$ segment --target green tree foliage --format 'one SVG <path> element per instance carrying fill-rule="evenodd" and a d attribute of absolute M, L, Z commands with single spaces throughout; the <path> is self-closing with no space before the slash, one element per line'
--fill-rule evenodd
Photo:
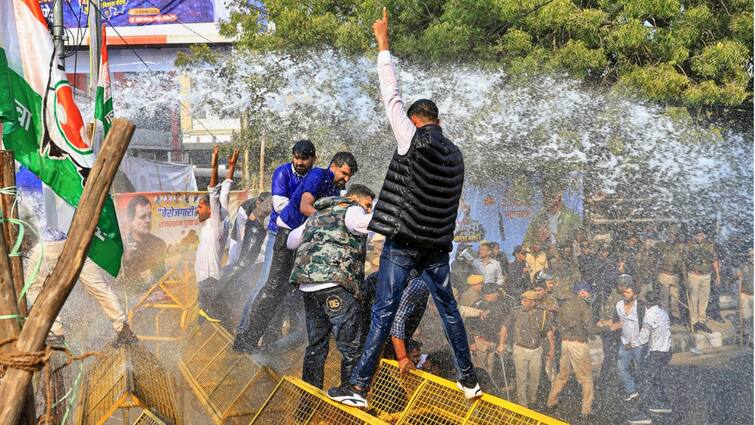
<path fill-rule="evenodd" d="M 753 58 L 753 4 L 751 0 L 368 0 L 316 0 L 304 2 L 297 0 L 270 0 L 265 2 L 269 20 L 275 24 L 275 31 L 263 30 L 258 19 L 261 12 L 244 1 L 236 4 L 229 20 L 221 25 L 221 33 L 237 40 L 238 46 L 256 51 L 303 52 L 311 49 L 332 48 L 348 54 L 375 54 L 370 24 L 379 17 L 382 6 L 388 7 L 391 18 L 392 52 L 401 57 L 416 62 L 477 62 L 502 66 L 513 74 L 563 70 L 577 77 L 614 84 L 617 89 L 659 102 L 693 107 L 712 106 L 739 106 L 752 100 L 751 76 L 746 69 Z"/>

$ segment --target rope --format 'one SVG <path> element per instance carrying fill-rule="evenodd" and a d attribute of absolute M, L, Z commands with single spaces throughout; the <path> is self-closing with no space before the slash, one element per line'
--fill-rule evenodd
<path fill-rule="evenodd" d="M 49 361 L 54 351 L 62 352 L 67 356 L 65 366 L 69 366 L 75 361 L 81 361 L 89 357 L 98 356 L 102 356 L 101 352 L 86 352 L 77 356 L 73 355 L 67 347 L 55 347 L 50 345 L 46 345 L 42 351 L 20 352 L 12 354 L 0 353 L 0 365 L 5 369 L 13 368 L 33 373 L 44 370 L 46 402 L 45 414 L 39 418 L 37 424 L 51 424 L 54 418 L 52 411 L 55 404 L 52 400 L 53 396 L 52 379 L 52 372 Z M 4 340 L 0 341 L 0 347 L 17 341 L 17 337 L 12 337 Z"/>

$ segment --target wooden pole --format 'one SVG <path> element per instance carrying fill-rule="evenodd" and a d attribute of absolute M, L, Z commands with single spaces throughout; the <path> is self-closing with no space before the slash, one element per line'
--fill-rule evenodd
<path fill-rule="evenodd" d="M 265 138 L 263 134 L 260 139 L 261 143 L 260 152 L 259 177 L 259 191 L 261 194 L 264 190 L 264 172 L 265 150 Z"/>
<path fill-rule="evenodd" d="M 12 261 L 8 254 L 14 243 L 17 229 L 9 223 L 4 223 L 3 230 L 12 229 L 13 233 L 4 231 L 0 237 L 0 316 L 7 317 L 0 320 L 0 340 L 18 336 L 20 331 L 19 319 L 13 317 L 24 317 L 26 312 L 25 296 L 22 303 L 18 301 L 18 294 L 23 286 L 23 270 L 20 256 L 12 258 L 19 261 Z M 0 188 L 15 186 L 15 169 L 12 152 L 6 151 L 0 151 Z M 18 423 L 31 425 L 36 423 L 36 412 L 32 387 L 28 387 L 25 396 L 22 395 L 22 420 Z M 13 196 L 0 196 L 0 205 L 3 217 L 18 217 L 13 212 Z M 11 352 L 12 345 L 8 344 L 0 348 L 0 352 Z M 10 177 L 6 176 L 9 168 L 11 170 Z M 19 310 L 23 304 L 24 311 Z"/>
<path fill-rule="evenodd" d="M 15 161 L 13 151 L 0 151 L 0 187 L 15 187 Z M 9 257 L 11 264 L 11 269 L 16 295 L 20 294 L 23 290 L 24 282 L 23 261 L 21 256 Z M 1 197 L 0 207 L 3 218 L 9 218 L 18 219 L 18 209 L 15 203 L 14 197 L 6 195 Z M 8 222 L 4 222 L 4 231 L 6 246 L 9 252 L 13 247 L 18 236 L 18 226 Z M 25 295 L 22 299 L 18 300 L 18 310 L 22 317 L 25 317 L 28 311 L 26 299 Z"/>
<path fill-rule="evenodd" d="M 43 348 L 45 339 L 54 321 L 76 282 L 81 270 L 105 200 L 121 160 L 125 153 L 134 131 L 134 125 L 123 119 L 115 119 L 96 161 L 90 173 L 77 209 L 74 215 L 62 253 L 52 272 L 46 279 L 42 290 L 39 294 L 15 345 L 17 351 L 23 353 L 38 351 Z M 32 372 L 16 369 L 9 369 L 0 385 L 0 425 L 15 425 L 19 417 L 23 400 L 22 396 L 31 382 Z"/>

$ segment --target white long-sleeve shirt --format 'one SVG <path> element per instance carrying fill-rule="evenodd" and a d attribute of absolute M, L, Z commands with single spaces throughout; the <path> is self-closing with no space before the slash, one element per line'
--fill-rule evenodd
<path fill-rule="evenodd" d="M 492 259 L 488 259 L 488 263 L 483 263 L 482 259 L 476 259 L 473 264 L 480 274 L 483 275 L 484 283 L 494 283 L 499 286 L 503 286 L 504 282 L 504 278 L 500 263 L 496 260 Z"/>
<path fill-rule="evenodd" d="M 643 325 L 639 335 L 639 341 L 641 345 L 649 344 L 649 351 L 667 352 L 670 351 L 672 342 L 670 322 L 668 314 L 662 309 L 656 305 L 647 309 L 643 318 Z"/>
<path fill-rule="evenodd" d="M 630 312 L 627 314 L 624 309 L 625 301 L 623 300 L 618 301 L 615 308 L 619 318 L 623 324 L 621 330 L 621 341 L 623 345 L 629 344 L 633 347 L 638 347 L 642 345 L 640 342 L 640 330 L 638 314 L 638 304 L 636 298 L 633 302 Z"/>
<path fill-rule="evenodd" d="M 196 281 L 200 282 L 209 278 L 220 279 L 221 275 L 221 262 L 226 241 L 229 233 L 228 210 L 229 197 L 232 180 L 227 180 L 214 187 L 209 187 L 211 216 L 205 222 L 199 234 L 199 243 L 195 259 L 195 267 Z"/>
<path fill-rule="evenodd" d="M 404 110 L 404 103 L 400 94 L 395 68 L 388 50 L 384 50 L 379 52 L 377 59 L 378 70 L 378 74 L 380 82 L 380 89 L 387 115 L 389 121 L 398 145 L 397 149 L 399 155 L 403 155 L 407 153 L 409 149 L 416 130 L 415 126 L 407 116 Z"/>
<path fill-rule="evenodd" d="M 368 232 L 368 227 L 369 223 L 372 218 L 372 214 L 367 214 L 361 206 L 350 206 L 346 211 L 344 221 L 347 228 L 352 234 L 359 235 L 366 235 Z M 306 222 L 290 232 L 287 239 L 287 247 L 291 250 L 296 250 L 301 245 L 303 232 L 306 226 Z M 319 284 L 303 284 L 299 285 L 299 289 L 303 292 L 313 292 L 338 286 L 338 283 L 323 283 Z"/>

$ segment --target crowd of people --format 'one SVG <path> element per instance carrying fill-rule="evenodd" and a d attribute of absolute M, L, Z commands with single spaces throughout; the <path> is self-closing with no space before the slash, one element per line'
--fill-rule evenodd
<path fill-rule="evenodd" d="M 249 267 L 262 267 L 235 331 L 234 349 L 253 354 L 271 343 L 262 336 L 280 324 L 280 317 L 299 318 L 305 325 L 307 342 L 301 378 L 322 389 L 331 335 L 341 356 L 341 385 L 327 391 L 332 399 L 353 406 L 367 408 L 367 392 L 381 356 L 397 359 L 401 374 L 416 367 L 454 380 L 469 400 L 480 396 L 483 390 L 513 399 L 509 388 L 515 388 L 515 400 L 524 407 L 555 408 L 572 372 L 581 387 L 581 415 L 591 416 L 596 387 L 605 388 L 618 378 L 631 423 L 651 423 L 647 413 L 664 414 L 672 411 L 661 376 L 672 355 L 672 324 L 687 327 L 690 332 L 710 333 L 709 320 L 722 320 L 717 304 L 724 270 L 737 279 L 748 342 L 752 337 L 752 249 L 747 260 L 732 268 L 730 255 L 722 264 L 721 251 L 708 238 L 709 229 L 701 226 L 688 227 L 691 237 L 683 241 L 678 224 L 660 228 L 624 226 L 610 235 L 591 235 L 583 228 L 580 216 L 563 204 L 563 192 L 556 183 L 543 186 L 544 208 L 532 219 L 522 244 L 513 249 L 511 263 L 498 242 L 480 241 L 477 248 L 452 242 L 464 177 L 464 160 L 458 148 L 442 134 L 436 105 L 425 98 L 414 102 L 405 114 L 388 46 L 387 15 L 374 24 L 381 92 L 397 145 L 379 197 L 363 184 L 345 185 L 358 170 L 356 158 L 349 152 L 336 153 L 325 168 L 316 168 L 316 146 L 305 139 L 294 143 L 291 162 L 279 166 L 273 174 L 271 190 L 240 206 L 233 227 L 228 220 L 227 198 L 237 152 L 229 160 L 229 177 L 221 184 L 211 181 L 210 195 L 199 203 L 200 220 L 208 222 L 199 235 L 196 268 L 202 314 L 209 321 L 223 315 L 224 305 L 218 302 L 222 279 L 220 263 L 229 233 L 233 252 L 230 256 L 234 276 L 248 274 Z M 441 328 L 451 348 L 424 353 L 423 346 L 434 334 L 420 329 L 420 325 Z M 602 340 L 603 363 L 595 377 L 589 342 L 592 337 Z M 436 308 L 423 321 L 431 295 Z M 254 264 L 266 239 L 264 262 Z M 217 151 L 213 157 L 213 168 L 217 170 Z"/>

